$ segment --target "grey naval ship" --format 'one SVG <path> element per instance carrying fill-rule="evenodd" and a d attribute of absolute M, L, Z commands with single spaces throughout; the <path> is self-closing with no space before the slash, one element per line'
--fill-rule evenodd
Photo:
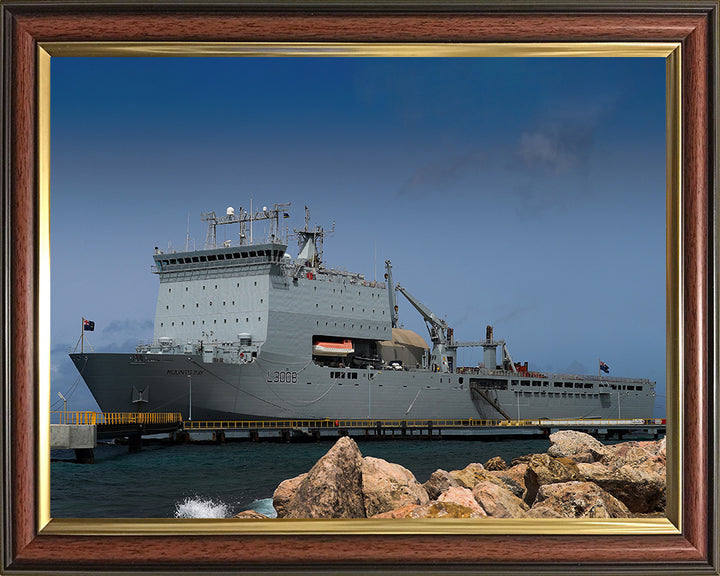
<path fill-rule="evenodd" d="M 159 276 L 159 286 L 153 340 L 128 353 L 75 352 L 69 355 L 103 412 L 181 412 L 184 419 L 213 420 L 334 419 L 510 419 L 651 418 L 656 386 L 651 380 L 598 375 L 554 374 L 530 370 L 527 363 L 514 363 L 504 340 L 495 339 L 491 325 L 486 328 L 485 339 L 468 342 L 456 341 L 451 327 L 401 285 L 394 284 L 391 262 L 385 261 L 385 282 L 369 281 L 361 274 L 327 267 L 323 261 L 323 239 L 331 231 L 310 223 L 309 210 L 305 208 L 305 226 L 291 232 L 280 224 L 287 217 L 290 204 L 278 204 L 258 211 L 228 208 L 224 217 L 211 212 L 201 215 L 209 226 L 204 249 L 154 250 L 152 271 Z M 397 293 L 401 293 L 423 318 L 428 328 L 430 345 L 419 335 L 401 326 L 398 318 Z M 482 347 L 482 362 L 475 366 L 457 366 L 458 347 Z M 238 226 L 238 240 L 216 242 L 217 226 Z M 299 244 L 296 258 L 288 254 L 288 243 L 295 238 Z"/>

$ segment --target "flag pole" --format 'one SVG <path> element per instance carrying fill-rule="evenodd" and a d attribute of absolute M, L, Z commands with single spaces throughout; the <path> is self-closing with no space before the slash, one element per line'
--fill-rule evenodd
<path fill-rule="evenodd" d="M 85 352 L 84 351 L 84 317 L 82 317 L 81 320 L 81 353 Z"/>

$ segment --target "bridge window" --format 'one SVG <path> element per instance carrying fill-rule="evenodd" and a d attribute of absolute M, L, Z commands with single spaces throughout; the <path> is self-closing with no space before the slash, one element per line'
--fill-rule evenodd
<path fill-rule="evenodd" d="M 573 387 L 573 383 L 571 382 L 565 382 L 564 385 L 565 388 L 571 388 Z"/>
<path fill-rule="evenodd" d="M 206 262 L 207 260 L 208 259 L 204 256 L 200 256 L 200 262 Z"/>
<path fill-rule="evenodd" d="M 207 259 L 209 260 L 207 261 L 214 261 L 218 258 L 214 255 L 208 255 Z"/>
<path fill-rule="evenodd" d="M 591 383 L 585 383 L 584 386 L 584 388 L 589 389 L 587 388 L 592 388 L 593 386 L 593 384 Z"/>

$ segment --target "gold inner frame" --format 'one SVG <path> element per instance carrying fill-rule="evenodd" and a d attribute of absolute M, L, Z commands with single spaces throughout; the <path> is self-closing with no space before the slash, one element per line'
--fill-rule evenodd
<path fill-rule="evenodd" d="M 37 398 L 38 430 L 37 462 L 38 468 L 38 528 L 41 533 L 53 535 L 134 535 L 328 534 L 339 535 L 380 534 L 550 534 L 614 535 L 625 534 L 681 534 L 682 454 L 683 354 L 680 335 L 683 319 L 682 295 L 680 281 L 682 277 L 681 167 L 681 43 L 621 42 L 490 44 L 458 43 L 454 44 L 274 43 L 213 43 L 47 42 L 38 45 L 38 159 L 38 271 L 39 288 L 37 345 L 39 377 Z M 383 520 L 365 519 L 299 520 L 277 519 L 263 520 L 149 519 L 52 519 L 50 513 L 50 260 L 50 89 L 51 57 L 107 57 L 219 57 L 553 57 L 660 57 L 666 59 L 666 384 L 667 406 L 667 501 L 665 518 L 597 519 L 453 519 Z"/>

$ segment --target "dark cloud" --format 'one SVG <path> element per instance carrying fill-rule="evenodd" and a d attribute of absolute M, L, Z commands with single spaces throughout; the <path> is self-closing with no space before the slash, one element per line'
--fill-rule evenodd
<path fill-rule="evenodd" d="M 469 153 L 445 157 L 433 163 L 422 165 L 406 180 L 399 190 L 399 195 L 423 193 L 438 194 L 444 194 L 465 178 L 478 175 L 483 164 L 484 155 L 478 152 L 469 152 Z"/>
<path fill-rule="evenodd" d="M 545 170 L 559 175 L 584 166 L 592 152 L 596 138 L 596 132 L 615 106 L 611 99 L 591 105 L 583 103 L 579 106 L 560 106 L 557 111 L 548 114 L 538 121 L 536 127 L 524 131 L 520 134 L 516 146 L 516 153 L 528 168 Z"/>

